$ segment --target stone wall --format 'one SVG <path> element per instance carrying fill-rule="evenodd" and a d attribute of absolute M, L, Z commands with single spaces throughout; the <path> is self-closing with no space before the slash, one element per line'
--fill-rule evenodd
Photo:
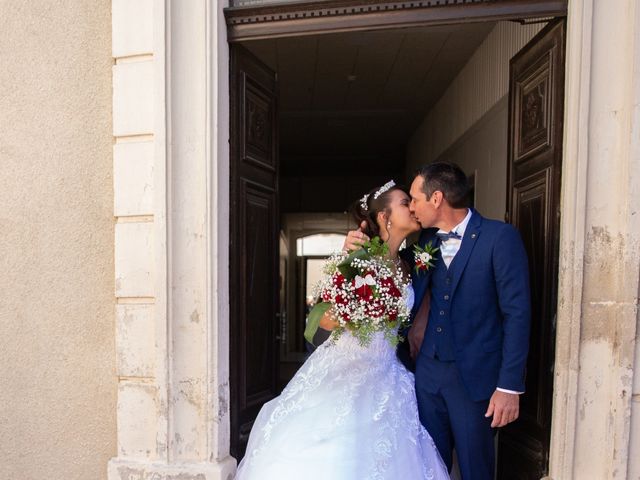
<path fill-rule="evenodd" d="M 640 280 L 640 191 L 637 187 L 640 180 L 640 9 L 636 0 L 570 2 L 567 35 L 567 75 L 566 79 L 559 292 L 550 470 L 552 479 L 639 479 L 640 475 L 640 456 L 638 452 L 640 425 L 638 417 L 640 365 L 638 355 L 638 299 Z"/>
<path fill-rule="evenodd" d="M 228 479 L 234 474 L 236 461 L 229 456 L 228 310 L 228 191 L 229 187 L 228 144 L 228 48 L 221 1 L 113 0 L 113 95 L 115 255 L 116 327 L 118 386 L 118 451 L 108 464 L 109 480 L 181 478 L 185 480 Z"/>
<path fill-rule="evenodd" d="M 88 0 L 45 1 L 1 0 L 0 5 L 0 195 L 0 435 L 0 479 L 105 479 L 107 460 L 116 453 L 116 396 L 113 280 L 114 244 L 111 144 L 111 2 Z"/>

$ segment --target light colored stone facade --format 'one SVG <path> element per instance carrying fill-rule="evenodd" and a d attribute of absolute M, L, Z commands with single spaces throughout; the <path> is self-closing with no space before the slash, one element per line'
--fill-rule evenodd
<path fill-rule="evenodd" d="M 111 1 L 77 0 L 56 1 L 4 0 L 0 2 L 0 415 L 0 478 L 8 480 L 105 479 L 107 460 L 116 454 L 116 397 L 113 277 L 114 253 L 111 114 Z"/>
<path fill-rule="evenodd" d="M 562 201 L 562 241 L 555 400 L 550 479 L 635 478 L 638 467 L 634 455 L 636 415 L 631 414 L 638 402 L 637 385 L 633 386 L 636 337 L 639 253 L 637 223 L 633 222 L 638 203 L 631 188 L 638 175 L 637 109 L 638 47 L 634 31 L 638 12 L 633 1 L 621 1 L 607 7 L 607 15 L 595 16 L 593 10 L 606 10 L 602 1 L 570 3 L 565 130 L 565 150 Z M 207 11 L 205 25 L 188 17 L 190 12 L 174 11 L 175 3 L 166 2 L 166 14 L 177 16 L 155 33 L 163 35 L 169 48 L 183 53 L 187 58 L 166 53 L 163 78 L 158 67 L 154 81 L 167 79 L 165 123 L 173 133 L 170 142 L 181 147 L 167 152 L 167 180 L 158 205 L 169 205 L 166 221 L 185 228 L 167 228 L 168 234 L 178 234 L 173 248 L 179 253 L 190 224 L 183 217 L 202 211 L 203 203 L 209 206 L 204 217 L 190 225 L 200 234 L 224 256 L 227 246 L 225 190 L 221 188 L 228 168 L 227 133 L 227 54 L 220 8 L 210 10 L 195 1 L 190 8 Z M 222 348 L 206 360 L 218 383 L 210 383 L 224 404 L 227 390 L 224 346 L 229 332 L 224 278 L 207 274 L 208 281 L 220 288 L 213 297 L 202 291 L 194 296 L 178 298 L 182 308 L 178 311 L 167 310 L 167 325 L 186 323 L 192 305 L 207 305 L 209 329 L 170 330 L 168 340 L 197 344 L 206 338 Z M 196 412 L 185 419 L 191 427 L 189 456 L 165 456 L 164 469 L 197 468 L 203 457 L 197 432 L 211 424 Z M 210 456 L 212 479 L 232 465 L 226 461 L 228 417 L 219 416 L 209 447 L 218 452 L 217 460 Z M 195 185 L 169 157 L 205 174 L 206 185 L 194 189 L 189 197 L 180 194 Z M 204 274 L 188 258 L 177 255 L 173 260 L 178 273 L 191 275 L 190 282 Z M 469 123 L 460 134 L 482 115 L 482 108 L 461 115 Z M 208 403 L 199 396 L 195 405 L 220 413 L 213 400 Z M 149 460 L 141 459 L 140 471 L 161 471 Z M 187 92 L 185 76 L 189 72 L 201 75 Z M 593 455 L 594 443 L 611 449 L 602 455 Z M 505 94 L 497 91 L 495 99 L 487 97 L 487 109 Z M 171 258 L 170 244 L 156 256 Z M 169 283 L 178 279 L 170 268 L 165 277 Z M 171 377 L 175 367 L 167 366 L 164 375 Z M 171 188 L 178 189 L 177 197 L 170 196 Z M 203 188 L 213 195 L 203 199 Z M 207 250 L 195 243 L 196 252 Z M 217 200 L 220 209 L 210 209 Z M 182 117 L 169 111 L 175 107 Z M 177 461 L 192 458 L 188 464 Z"/>
<path fill-rule="evenodd" d="M 559 292 L 550 470 L 553 479 L 640 479 L 639 423 L 640 365 L 638 355 L 638 301 L 640 270 L 640 191 L 637 187 L 640 177 L 640 4 L 632 0 L 612 2 L 587 0 L 570 3 L 568 22 L 565 116 Z"/>
<path fill-rule="evenodd" d="M 98 2 L 0 2 L 0 56 L 11 69 L 0 69 L 0 135 L 0 175 L 2 289 L 0 339 L 2 355 L 0 401 L 0 478 L 13 478 L 206 479 L 231 479 L 236 461 L 229 456 L 228 311 L 228 222 L 229 136 L 228 48 L 221 2 L 202 0 L 111 0 L 111 5 Z M 640 7 L 636 0 L 573 0 L 569 2 L 562 200 L 561 255 L 550 480 L 640 479 L 640 353 L 637 338 L 640 267 L 640 63 Z M 454 138 L 446 139 L 448 146 L 480 118 L 473 110 Z"/>
<path fill-rule="evenodd" d="M 118 454 L 109 462 L 108 479 L 151 478 L 212 479 L 233 477 L 236 461 L 229 456 L 228 363 L 228 259 L 228 69 L 228 50 L 221 2 L 144 0 L 139 2 L 113 0 L 113 133 L 115 138 L 114 153 L 115 277 L 117 304 L 118 426 Z"/>

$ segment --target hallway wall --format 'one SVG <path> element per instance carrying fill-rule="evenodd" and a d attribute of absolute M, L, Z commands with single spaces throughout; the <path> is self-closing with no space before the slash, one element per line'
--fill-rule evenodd
<path fill-rule="evenodd" d="M 507 159 L 508 137 L 508 97 L 504 96 L 475 124 L 470 128 L 439 157 L 457 163 L 469 175 L 475 174 L 475 206 L 485 217 L 503 220 L 506 209 Z"/>
<path fill-rule="evenodd" d="M 476 173 L 476 206 L 483 215 L 492 218 L 503 219 L 506 206 L 506 182 L 509 60 L 532 38 L 543 28 L 545 24 L 522 25 L 512 22 L 500 22 L 492 30 L 414 133 L 407 146 L 406 174 L 410 178 L 419 166 L 440 159 L 447 159 L 458 163 L 468 175 Z"/>

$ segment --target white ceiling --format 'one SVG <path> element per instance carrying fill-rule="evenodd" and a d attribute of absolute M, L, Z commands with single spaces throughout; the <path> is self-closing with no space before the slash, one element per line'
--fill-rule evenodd
<path fill-rule="evenodd" d="M 325 167 L 329 161 L 341 166 L 350 158 L 402 158 L 406 143 L 430 108 L 439 98 L 495 24 L 490 22 L 469 24 L 295 37 L 247 42 L 245 46 L 277 73 L 280 87 L 279 111 L 280 115 L 280 150 L 285 169 L 295 170 L 296 158 L 305 158 L 305 166 L 311 157 Z"/>

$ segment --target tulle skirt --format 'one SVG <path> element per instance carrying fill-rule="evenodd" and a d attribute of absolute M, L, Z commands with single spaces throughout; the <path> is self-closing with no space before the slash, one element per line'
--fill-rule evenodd
<path fill-rule="evenodd" d="M 362 347 L 354 337 L 345 332 L 338 340 L 325 342 L 311 355 L 284 390 L 281 395 L 263 406 L 254 424 L 249 440 L 246 454 L 239 466 L 236 479 L 243 480 L 315 480 L 416 479 L 449 480 L 447 470 L 431 438 L 419 421 L 413 376 L 397 359 L 394 349 L 381 333 L 377 333 L 368 347 Z"/>

